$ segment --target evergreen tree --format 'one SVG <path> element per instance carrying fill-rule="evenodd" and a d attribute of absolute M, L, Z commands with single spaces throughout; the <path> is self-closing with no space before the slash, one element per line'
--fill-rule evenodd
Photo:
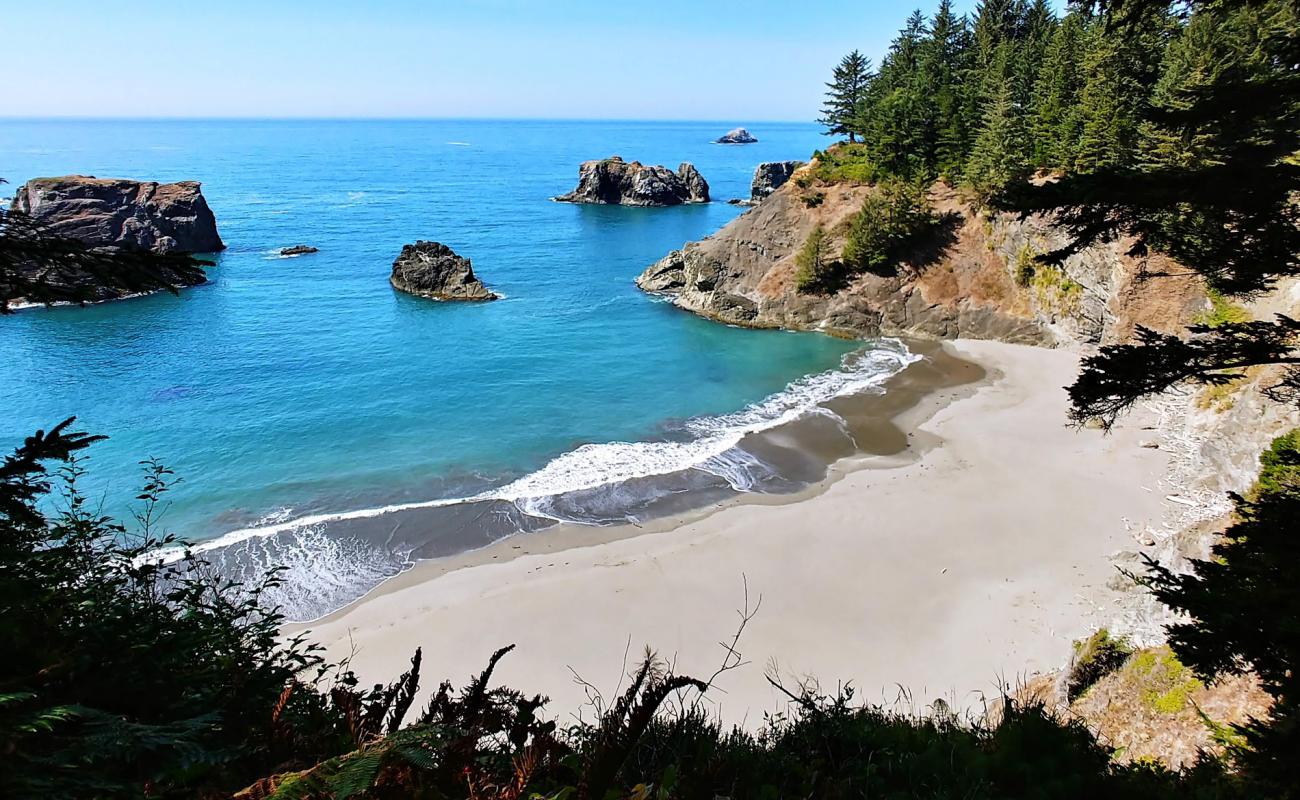
<path fill-rule="evenodd" d="M 965 18 L 954 15 L 951 0 L 942 0 L 932 22 L 922 56 L 922 90 L 924 96 L 930 98 L 931 119 L 927 132 L 932 152 L 926 160 L 931 172 L 954 179 L 960 174 L 970 146 L 962 100 L 966 87 L 965 81 L 970 40 L 970 32 Z"/>
<path fill-rule="evenodd" d="M 1033 152 L 1033 166 L 1037 168 L 1058 169 L 1074 164 L 1081 132 L 1082 118 L 1078 105 L 1084 79 L 1082 61 L 1086 31 L 1084 16 L 1078 12 L 1067 15 L 1055 29 L 1044 54 L 1044 62 L 1035 84 L 1032 100 L 1030 123 Z"/>
<path fill-rule="evenodd" d="M 864 104 L 860 127 L 864 132 L 872 160 L 888 173 L 909 178 L 926 172 L 929 135 L 930 99 L 922 94 L 921 60 L 927 36 L 924 16 L 918 11 L 913 11 L 900 35 L 894 40 L 868 95 L 868 102 Z"/>
<path fill-rule="evenodd" d="M 796 255 L 796 265 L 795 282 L 798 291 L 808 293 L 824 289 L 832 282 L 834 265 L 834 260 L 824 227 L 818 223 L 813 229 Z"/>
<path fill-rule="evenodd" d="M 864 57 L 857 49 L 842 59 L 833 72 L 833 81 L 827 84 L 828 90 L 819 123 L 826 127 L 828 135 L 847 135 L 850 142 L 854 142 L 857 131 L 855 124 L 872 78 L 870 60 Z"/>
<path fill-rule="evenodd" d="M 982 197 L 988 198 L 1014 182 L 1024 180 L 1029 174 L 1028 142 L 1024 111 L 1016 100 L 1015 83 L 1009 79 L 998 82 L 995 92 L 986 105 L 983 123 L 966 169 L 967 179 Z M 1004 42 L 994 63 L 1009 77 L 1009 62 L 1011 58 L 1011 45 Z"/>
<path fill-rule="evenodd" d="M 1169 32 L 1170 17 L 1166 11 L 1144 15 L 1126 36 L 1116 36 L 1102 24 L 1090 27 L 1083 64 L 1086 81 L 1080 93 L 1080 111 L 1082 122 L 1078 148 L 1073 166 L 1076 171 L 1084 172 L 1133 166 L 1137 160 L 1139 122 L 1146 111 L 1148 99 L 1159 74 L 1159 66 Z"/>

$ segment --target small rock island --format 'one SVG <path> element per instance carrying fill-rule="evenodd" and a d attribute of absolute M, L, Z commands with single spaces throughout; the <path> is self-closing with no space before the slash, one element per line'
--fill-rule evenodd
<path fill-rule="evenodd" d="M 318 248 L 302 244 L 280 249 L 280 256 L 295 256 L 315 253 L 320 252 Z"/>
<path fill-rule="evenodd" d="M 736 128 L 714 141 L 720 144 L 746 144 L 758 142 L 758 139 L 751 135 L 745 128 Z"/>
<path fill-rule="evenodd" d="M 573 192 L 553 198 L 558 202 L 657 207 L 694 203 L 706 203 L 710 201 L 708 183 L 692 164 L 683 162 L 675 173 L 664 166 L 647 166 L 635 161 L 628 163 L 617 155 L 606 159 L 583 162 L 580 168 L 578 186 Z"/>
<path fill-rule="evenodd" d="M 41 236 L 72 241 L 100 253 L 149 253 L 171 256 L 216 252 L 225 248 L 198 182 L 162 183 L 72 175 L 29 180 L 18 189 L 8 212 L 26 216 Z M 99 302 L 124 298 L 147 292 L 126 262 L 106 261 L 92 269 L 84 259 L 70 258 L 54 264 L 47 259 L 20 260 L 12 266 L 17 282 L 0 285 L 0 305 L 26 301 L 21 286 L 27 281 L 38 281 L 50 289 L 50 296 L 67 298 L 69 302 Z M 152 264 L 164 281 L 174 287 L 190 287 L 208 282 L 199 263 L 182 258 Z"/>
<path fill-rule="evenodd" d="M 27 215 L 50 235 L 73 239 L 91 247 L 109 247 L 166 254 L 213 253 L 225 248 L 217 229 L 214 215 L 203 196 L 198 181 L 163 183 L 73 175 L 62 177 L 32 179 L 19 188 L 10 210 Z"/>
<path fill-rule="evenodd" d="M 460 256 L 443 243 L 422 240 L 405 246 L 393 264 L 390 282 L 396 290 L 431 299 L 454 301 L 486 301 L 499 299 L 499 295 L 492 292 L 475 276 L 470 260 Z"/>

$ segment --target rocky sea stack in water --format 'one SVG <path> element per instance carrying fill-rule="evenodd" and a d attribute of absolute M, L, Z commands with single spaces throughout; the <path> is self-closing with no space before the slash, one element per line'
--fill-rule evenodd
<path fill-rule="evenodd" d="M 714 141 L 720 144 L 745 144 L 758 142 L 758 139 L 752 135 L 744 128 L 736 128 Z"/>
<path fill-rule="evenodd" d="M 617 155 L 606 159 L 583 162 L 580 169 L 578 186 L 573 192 L 553 198 L 561 202 L 616 205 L 647 206 L 668 206 L 686 203 L 709 203 L 709 186 L 697 169 L 689 163 L 682 163 L 675 173 L 664 166 L 647 166 L 635 161 L 628 163 Z"/>
<path fill-rule="evenodd" d="M 98 302 L 143 294 L 162 289 L 195 286 L 207 282 L 200 263 L 187 258 L 186 254 L 215 252 L 224 249 L 213 215 L 196 182 L 161 183 L 79 176 L 32 179 L 18 189 L 9 211 L 15 218 L 26 217 L 20 226 L 24 236 L 45 242 L 40 249 L 53 253 L 71 247 L 64 256 L 36 256 L 11 264 L 13 281 L 0 285 L 0 304 L 32 300 L 28 292 L 32 286 L 41 286 L 41 302 Z"/>
<path fill-rule="evenodd" d="M 405 246 L 393 264 L 390 283 L 398 290 L 430 299 L 447 300 L 485 301 L 499 299 L 498 295 L 488 290 L 474 274 L 470 260 L 459 256 L 447 246 L 437 242 L 418 241 Z"/>
<path fill-rule="evenodd" d="M 120 179 L 102 179 L 86 176 L 33 179 L 20 187 L 10 209 L 27 215 L 50 235 L 72 239 L 91 247 L 104 246 L 163 254 L 182 253 L 212 253 L 226 248 L 217 232 L 215 218 L 203 196 L 198 182 L 157 183 Z"/>

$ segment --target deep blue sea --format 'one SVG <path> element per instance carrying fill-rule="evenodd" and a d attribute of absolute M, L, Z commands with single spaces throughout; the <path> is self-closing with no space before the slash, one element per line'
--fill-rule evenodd
<path fill-rule="evenodd" d="M 33 177 L 77 174 L 165 181 L 199 180 L 227 246 L 201 288 L 81 308 L 30 309 L 0 319 L 0 446 L 9 449 L 28 433 L 76 414 L 78 428 L 111 437 L 91 449 L 85 486 L 109 513 L 122 514 L 140 481 L 139 460 L 157 456 L 180 475 L 165 522 L 171 530 L 196 542 L 271 523 L 282 533 L 303 517 L 384 520 L 363 531 L 303 526 L 278 549 L 247 531 L 233 538 L 258 542 L 258 564 L 290 562 L 305 573 L 301 596 L 327 600 L 297 608 L 304 617 L 342 602 L 415 557 L 435 555 L 564 519 L 599 522 L 638 516 L 662 497 L 697 488 L 752 489 L 763 482 L 733 447 L 740 438 L 897 366 L 897 355 L 866 365 L 860 344 L 817 335 L 735 329 L 697 318 L 636 290 L 634 277 L 670 250 L 715 231 L 743 211 L 723 201 L 746 196 L 754 167 L 763 161 L 806 157 L 825 142 L 813 124 L 747 124 L 761 142 L 741 147 L 710 143 L 733 123 L 474 121 L 0 121 L 0 176 L 15 186 Z M 548 199 L 574 187 L 580 161 L 616 154 L 649 163 L 693 162 L 710 183 L 714 203 L 657 209 L 565 205 Z M 472 260 L 480 279 L 506 299 L 486 304 L 439 303 L 396 293 L 386 280 L 401 245 L 419 239 L 439 240 Z M 491 503 L 452 504 L 456 517 L 377 517 L 370 510 L 406 503 L 427 511 L 455 498 L 490 498 Z M 283 259 L 277 250 L 300 242 L 321 248 L 318 254 Z"/>

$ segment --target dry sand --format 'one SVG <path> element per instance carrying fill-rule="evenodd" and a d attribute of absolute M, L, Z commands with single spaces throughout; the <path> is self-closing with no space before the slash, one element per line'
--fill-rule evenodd
<path fill-rule="evenodd" d="M 938 697 L 970 710 L 1007 685 L 1066 661 L 1072 640 L 1109 621 L 1113 595 L 1105 585 L 1116 573 L 1109 555 L 1135 546 L 1131 531 L 1159 518 L 1162 498 L 1151 490 L 1166 467 L 1163 453 L 1140 447 L 1142 419 L 1136 415 L 1108 436 L 1067 426 L 1064 390 L 1078 370 L 1074 353 L 962 340 L 944 345 L 946 351 L 984 366 L 989 376 L 963 390 L 936 392 L 894 419 L 915 445 L 894 456 L 860 456 L 840 462 L 827 482 L 797 498 L 750 500 L 647 529 L 560 526 L 453 559 L 425 562 L 348 609 L 309 626 L 333 659 L 348 656 L 364 682 L 392 680 L 404 669 L 415 646 L 423 646 L 426 689 L 445 676 L 462 685 L 502 644 L 518 645 L 497 670 L 498 682 L 551 696 L 551 715 L 567 720 L 587 699 L 574 671 L 610 695 L 645 645 L 674 661 L 679 671 L 707 677 L 723 659 L 721 643 L 734 633 L 747 584 L 751 607 L 762 600 L 739 645 L 748 664 L 724 675 L 710 699 L 726 721 L 756 725 L 764 712 L 784 709 L 783 698 L 764 678 L 773 669 L 789 684 L 814 675 L 826 690 L 851 681 L 860 698 L 893 704 L 903 686 L 918 709 Z"/>

